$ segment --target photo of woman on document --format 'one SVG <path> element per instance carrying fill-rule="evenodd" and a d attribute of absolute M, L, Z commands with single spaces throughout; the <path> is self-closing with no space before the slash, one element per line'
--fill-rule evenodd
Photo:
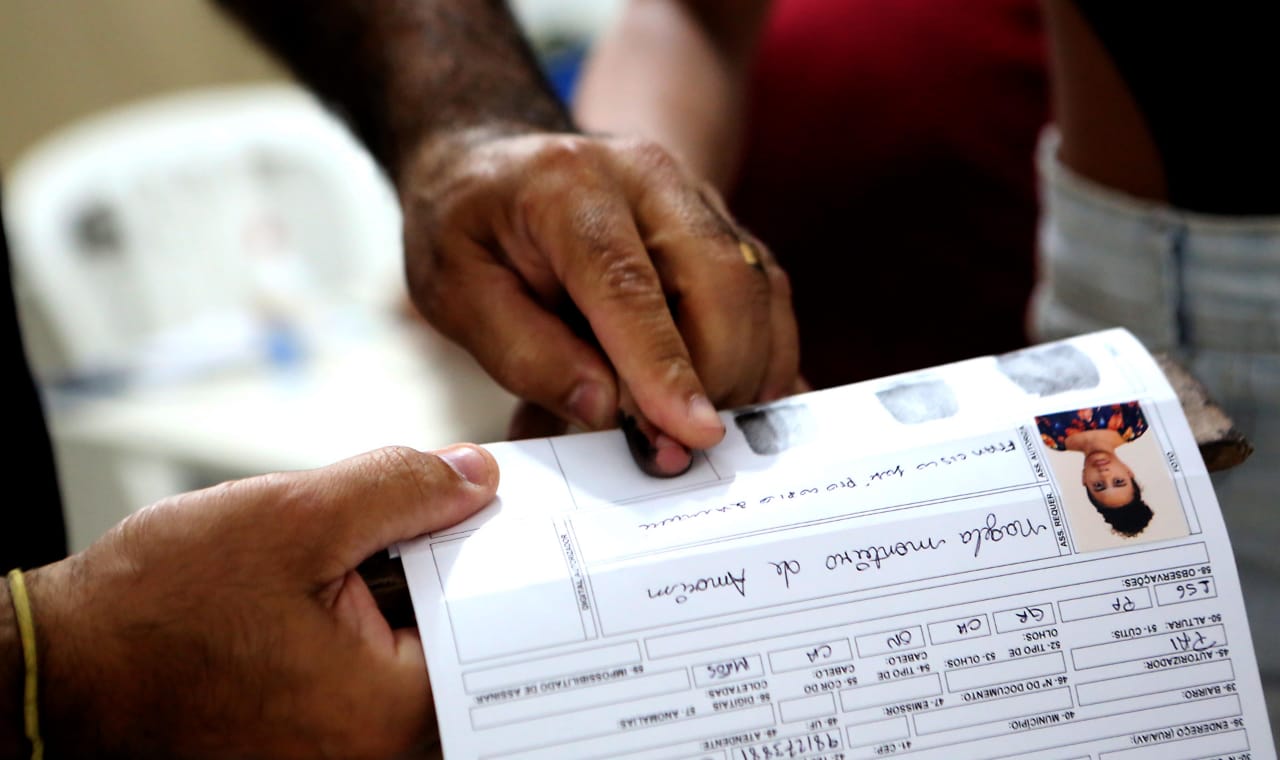
<path fill-rule="evenodd" d="M 1187 527 L 1168 468 L 1154 435 L 1148 436 L 1148 422 L 1139 403 L 1133 401 L 1054 413 L 1036 417 L 1041 438 L 1050 454 L 1049 460 L 1059 481 L 1067 491 L 1063 496 L 1077 545 L 1081 551 L 1123 545 L 1136 541 L 1187 535 Z M 1077 478 L 1082 488 L 1076 490 L 1068 488 Z"/>

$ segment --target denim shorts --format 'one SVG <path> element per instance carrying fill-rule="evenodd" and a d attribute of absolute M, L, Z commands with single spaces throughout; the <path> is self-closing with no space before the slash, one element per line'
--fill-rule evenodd
<path fill-rule="evenodd" d="M 1236 468 L 1212 475 L 1235 554 L 1275 726 L 1280 715 L 1280 649 L 1273 640 L 1280 631 L 1280 216 L 1232 217 L 1191 213 L 1110 190 L 1073 173 L 1057 160 L 1058 134 L 1051 126 L 1042 133 L 1036 156 L 1042 214 L 1037 240 L 1037 281 L 1028 313 L 1029 335 L 1039 342 L 1120 325 L 1130 330 L 1152 351 L 1168 352 L 1197 377 L 1255 447 L 1252 456 Z"/>

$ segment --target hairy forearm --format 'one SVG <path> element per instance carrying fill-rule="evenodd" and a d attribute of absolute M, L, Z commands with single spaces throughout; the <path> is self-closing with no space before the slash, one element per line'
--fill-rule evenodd
<path fill-rule="evenodd" d="M 572 121 L 550 88 L 504 0 L 214 0 L 289 67 L 298 78 L 338 111 L 393 178 L 398 178 L 404 161 L 427 139 L 477 128 L 514 133 L 533 130 L 572 131 Z"/>
<path fill-rule="evenodd" d="M 769 4 L 768 0 L 635 0 L 626 6 L 617 24 L 595 45 L 584 67 L 575 98 L 574 115 L 586 130 L 613 133 L 634 134 L 656 141 L 681 158 L 698 174 L 725 191 L 733 176 L 741 141 L 747 75 Z"/>

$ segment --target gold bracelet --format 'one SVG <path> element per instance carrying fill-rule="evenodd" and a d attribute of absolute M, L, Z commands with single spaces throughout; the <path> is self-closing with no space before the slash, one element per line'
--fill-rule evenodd
<path fill-rule="evenodd" d="M 37 688 L 38 682 L 36 641 L 34 631 L 34 625 L 30 602 L 27 592 L 24 577 L 20 569 L 15 568 L 9 572 L 7 577 L 13 605 L 16 615 L 22 645 L 25 670 L 24 701 L 24 719 L 26 735 L 32 746 L 31 760 L 43 760 L 43 743 L 40 736 L 38 722 L 38 705 Z"/>

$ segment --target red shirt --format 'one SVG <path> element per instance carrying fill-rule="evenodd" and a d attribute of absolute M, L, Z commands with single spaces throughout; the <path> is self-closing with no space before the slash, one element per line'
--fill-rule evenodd
<path fill-rule="evenodd" d="M 729 203 L 740 220 L 769 246 L 791 275 L 800 330 L 803 374 L 818 388 L 1024 347 L 1024 314 L 1032 283 L 1037 202 L 1033 169 L 1034 144 L 1047 117 L 1047 74 L 1038 0 L 777 0 L 765 33 L 750 86 L 745 154 Z"/>

